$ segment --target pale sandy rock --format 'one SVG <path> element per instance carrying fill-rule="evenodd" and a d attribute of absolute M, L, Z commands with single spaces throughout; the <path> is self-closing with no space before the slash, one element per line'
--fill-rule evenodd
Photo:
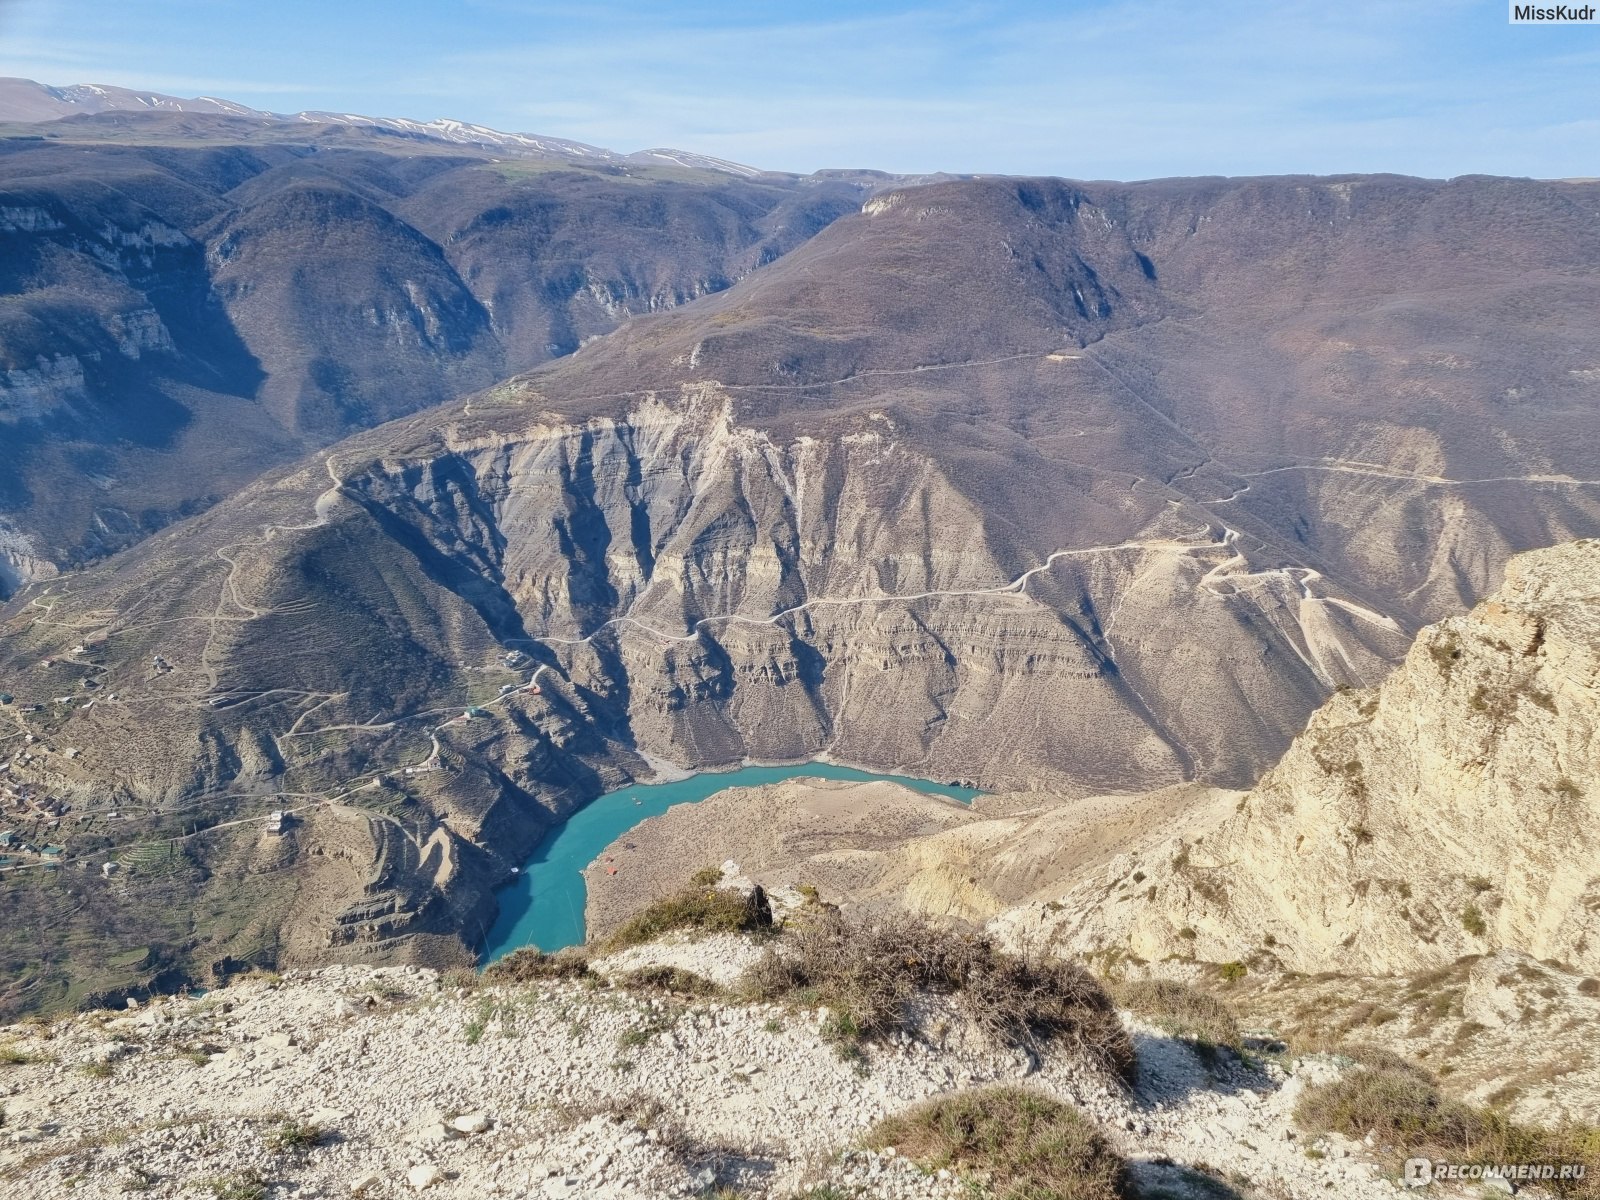
<path fill-rule="evenodd" d="M 285 1195 L 437 1195 L 447 1200 L 505 1196 L 664 1200 L 724 1187 L 756 1200 L 784 1200 L 820 1185 L 881 1200 L 960 1200 L 971 1188 L 952 1171 L 930 1173 L 894 1154 L 862 1151 L 855 1140 L 872 1121 L 953 1089 L 1019 1080 L 1076 1107 L 1132 1159 L 1156 1173 L 1221 1160 L 1272 1195 L 1297 1200 L 1333 1194 L 1358 1200 L 1395 1200 L 1399 1193 L 1374 1170 L 1364 1148 L 1332 1140 L 1327 1158 L 1311 1161 L 1287 1134 L 1302 1075 L 1226 1062 L 1208 1070 L 1189 1049 L 1142 1025 L 1133 1027 L 1143 1070 L 1129 1092 L 1068 1053 L 1047 1050 L 1031 1065 L 962 1028 L 956 1010 L 939 1009 L 944 1036 L 894 1039 L 869 1049 L 870 1074 L 857 1073 L 822 1037 L 815 1013 L 705 1001 L 691 1006 L 579 985 L 442 989 L 432 972 L 340 967 L 292 976 L 276 987 L 246 981 L 205 998 L 152 1002 L 174 1020 L 158 1026 L 94 1089 L 44 1060 L 7 1068 L 7 1123 L 0 1141 L 0 1167 L 10 1187 L 39 1200 L 112 1200 L 129 1180 L 158 1200 L 181 1200 L 191 1181 L 267 1171 Z M 176 1029 L 254 1041 L 293 1028 L 306 1056 L 264 1076 L 222 1057 L 200 1067 L 170 1052 Z M 313 1092 L 338 1119 L 338 1136 L 290 1156 L 271 1150 L 272 1131 Z M 0 1030 L 7 1045 L 68 1047 L 101 1036 L 96 1013 L 48 1028 Z M 425 1147 L 410 1142 L 406 1130 L 449 1113 L 469 1134 Z M 352 1021 L 332 1016 L 333 996 L 371 990 L 385 999 Z M 689 969 L 715 974 L 685 943 L 675 948 Z M 1311 1059 L 1304 1071 L 1323 1074 L 1337 1067 Z M 699 947 L 713 957 L 727 947 L 710 938 Z"/>
<path fill-rule="evenodd" d="M 1205 832 L 1160 829 L 1074 887 L 996 921 L 1007 936 L 1076 951 L 1118 949 L 1152 961 L 1175 955 L 1213 961 L 1262 961 L 1302 971 L 1408 972 L 1506 948 L 1600 972 L 1600 542 L 1583 541 L 1516 557 L 1495 599 L 1422 631 L 1402 667 L 1378 689 L 1338 693 L 1317 713 L 1283 759 L 1231 813 L 1219 807 Z"/>
<path fill-rule="evenodd" d="M 413 1167 L 407 1172 L 407 1181 L 414 1190 L 422 1191 L 433 1187 L 444 1179 L 444 1174 L 437 1165 L 424 1163 Z"/>

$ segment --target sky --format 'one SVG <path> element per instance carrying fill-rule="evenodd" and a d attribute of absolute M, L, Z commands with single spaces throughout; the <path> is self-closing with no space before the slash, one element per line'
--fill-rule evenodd
<path fill-rule="evenodd" d="M 844 167 L 1130 179 L 1180 175 L 1390 171 L 1436 177 L 1481 173 L 1551 177 L 1600 176 L 1600 26 L 1511 26 L 1506 0 L 1074 0 L 925 4 L 815 0 L 804 5 L 745 2 L 554 3 L 514 0 L 0 0 L 0 72 L 53 84 L 96 83 L 223 97 L 275 111 L 325 109 L 427 120 L 444 116 L 505 129 L 570 138 L 625 151 L 668 145 L 784 171 Z"/>

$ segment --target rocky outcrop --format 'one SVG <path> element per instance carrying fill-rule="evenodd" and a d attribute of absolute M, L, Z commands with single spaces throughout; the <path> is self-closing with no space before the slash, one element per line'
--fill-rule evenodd
<path fill-rule="evenodd" d="M 1582 541 L 1517 557 L 1497 594 L 1468 613 L 1423 630 L 1401 668 L 1377 689 L 1342 691 L 1320 709 L 1280 763 L 1211 828 L 1182 837 L 1161 832 L 1045 904 L 1037 903 L 1001 919 L 1009 935 L 1082 950 L 1113 949 L 1156 961 L 1172 954 L 1212 961 L 1257 961 L 1301 971 L 1406 972 L 1504 948 L 1600 972 L 1600 615 L 1600 542 Z"/>

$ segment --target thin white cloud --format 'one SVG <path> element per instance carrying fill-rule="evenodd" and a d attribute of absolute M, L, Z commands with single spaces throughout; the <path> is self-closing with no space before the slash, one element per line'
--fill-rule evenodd
<path fill-rule="evenodd" d="M 114 56 L 100 40 L 41 42 L 43 0 L 31 0 L 33 45 L 0 44 L 0 70 L 29 62 L 58 83 L 65 63 L 77 77 L 176 92 L 226 95 L 267 108 L 312 107 L 418 117 L 446 116 L 628 149 L 669 144 L 782 169 L 848 164 L 899 170 L 977 170 L 1107 176 L 1383 169 L 1418 172 L 1592 173 L 1600 146 L 1577 101 L 1593 94 L 1594 39 L 1514 34 L 1478 0 L 1343 0 L 1338 5 L 1304 0 L 1066 0 L 1061 5 L 987 2 L 869 6 L 807 18 L 757 5 L 735 10 L 709 0 L 671 5 L 471 0 L 413 34 L 400 22 L 369 30 L 358 50 L 331 36 L 299 38 L 292 51 L 212 46 L 207 22 L 165 23 L 150 13 L 193 16 L 202 0 L 153 0 L 134 17 L 117 5 L 131 41 Z M 108 0 L 56 0 L 62 8 L 110 10 Z M 335 31 L 344 9 L 325 12 Z"/>

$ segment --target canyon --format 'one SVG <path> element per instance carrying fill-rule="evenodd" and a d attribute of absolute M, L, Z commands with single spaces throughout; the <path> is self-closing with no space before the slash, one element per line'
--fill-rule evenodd
<path fill-rule="evenodd" d="M 118 856 L 165 865 L 93 883 L 85 918 L 151 949 L 145 976 L 205 978 L 240 964 L 348 959 L 463 961 L 490 920 L 493 895 L 547 825 L 599 793 L 658 770 L 827 757 L 883 771 L 1073 798 L 1183 784 L 1249 787 L 1334 689 L 1379 683 L 1421 627 L 1486 595 L 1514 551 L 1600 532 L 1592 462 L 1594 331 L 1550 316 L 1593 294 L 1596 239 L 1583 207 L 1594 185 L 1376 178 L 1092 184 L 984 179 L 887 187 L 730 288 L 628 323 L 541 368 L 342 440 L 87 569 L 25 588 L 6 609 L 0 667 L 18 700 L 12 785 L 69 805 L 78 824 L 66 873 Z M 70 955 L 56 949 L 15 994 L 59 996 Z M 22 892 L 41 915 L 59 902 L 32 884 Z M 290 813 L 287 834 L 262 832 L 274 810 Z"/>

